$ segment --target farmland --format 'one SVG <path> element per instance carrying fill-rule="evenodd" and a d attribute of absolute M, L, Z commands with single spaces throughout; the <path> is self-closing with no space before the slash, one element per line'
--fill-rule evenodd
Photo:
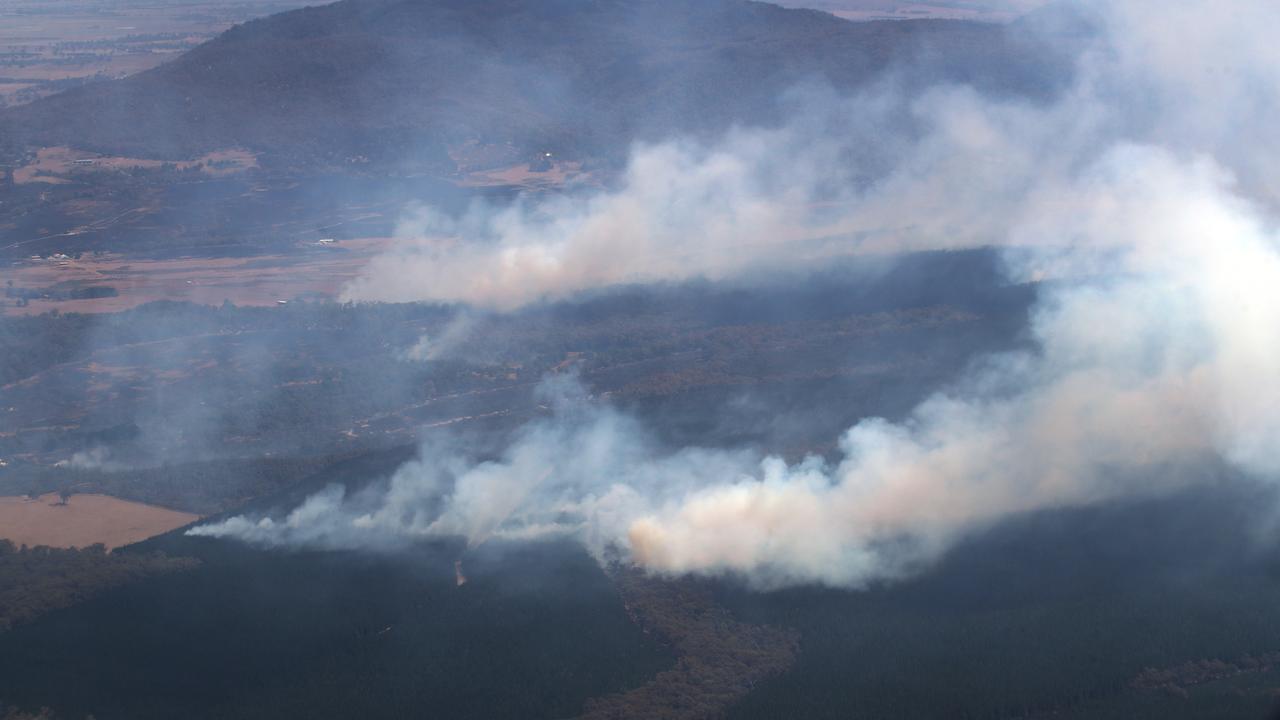
<path fill-rule="evenodd" d="M 0 7 L 0 107 L 25 103 L 93 80 L 123 77 L 157 66 L 221 32 L 232 24 L 303 4 L 286 0 L 239 0 L 235 2 L 176 2 L 159 4 L 137 0 L 17 0 Z"/>
<path fill-rule="evenodd" d="M 0 497 L 0 537 L 17 545 L 81 548 L 100 543 L 109 549 L 133 543 L 193 522 L 199 516 L 121 500 L 103 495 L 68 494 L 63 500 L 56 492 L 37 497 Z"/>

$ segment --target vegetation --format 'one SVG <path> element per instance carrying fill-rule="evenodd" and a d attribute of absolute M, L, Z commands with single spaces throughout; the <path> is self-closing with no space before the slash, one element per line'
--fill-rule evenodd
<path fill-rule="evenodd" d="M 19 711 L 17 708 L 9 707 L 0 704 L 0 720 L 57 720 L 55 715 L 47 708 L 42 709 L 36 713 L 27 713 Z"/>
<path fill-rule="evenodd" d="M 623 569 L 607 577 L 572 545 L 484 546 L 472 552 L 453 545 L 418 546 L 392 555 L 258 551 L 229 543 L 174 536 L 146 542 L 123 553 L 199 556 L 200 567 L 134 582 L 0 636 L 0 697 L 25 707 L 50 706 L 69 716 L 263 718 L 284 716 L 397 718 L 426 706 L 447 717 L 753 717 L 986 718 L 996 719 L 1261 717 L 1280 682 L 1275 653 L 1280 637 L 1272 619 L 1280 594 L 1275 557 L 1257 552 L 1247 515 L 1272 505 L 1248 494 L 1227 500 L 1194 493 L 1117 508 L 1045 513 L 974 538 L 938 567 L 916 579 L 857 592 L 807 588 L 760 594 L 725 580 L 668 582 Z M 349 461 L 311 483 L 378 476 L 402 458 L 398 455 Z M 452 560 L 462 556 L 469 583 L 455 588 Z M 1204 522 L 1205 517 L 1235 517 L 1239 527 Z"/>
<path fill-rule="evenodd" d="M 509 427 L 542 412 L 532 388 L 548 374 L 575 370 L 593 390 L 642 415 L 671 443 L 764 444 L 785 453 L 822 452 L 846 426 L 867 414 L 894 416 L 962 367 L 973 353 L 1012 346 L 1033 289 L 1017 287 L 970 293 L 991 278 L 990 258 L 981 253 L 955 253 L 904 260 L 904 269 L 858 281 L 858 269 L 845 268 L 804 284 L 783 283 L 749 294 L 699 285 L 649 290 L 623 289 L 577 303 L 542 306 L 507 316 L 468 315 L 441 306 L 292 303 L 282 308 L 209 307 L 161 302 L 110 315 L 51 314 L 0 319 L 0 340 L 10 351 L 0 357 L 0 400 L 13 433 L 0 435 L 0 487 L 49 489 L 82 483 L 201 512 L 221 508 L 221 503 L 283 486 L 316 459 L 351 456 L 365 450 L 413 443 L 421 432 Z M 184 498 L 167 486 L 184 471 L 205 479 Z M 424 339 L 448 344 L 428 361 L 410 355 Z M 956 277 L 947 283 L 906 278 Z M 737 402 L 733 413 L 710 411 Z"/>
<path fill-rule="evenodd" d="M 641 687 L 619 694 L 589 701 L 582 716 L 583 720 L 605 720 L 629 718 L 665 718 L 673 720 L 717 717 L 733 703 L 747 694 L 759 681 L 789 669 L 799 650 L 798 634 L 793 631 L 740 623 L 712 601 L 710 589 L 705 583 L 691 580 L 666 581 L 647 577 L 640 569 L 616 566 L 612 574 L 629 614 L 638 625 L 668 640 L 677 657 L 675 667 L 662 672 Z"/>
<path fill-rule="evenodd" d="M 0 539 L 0 632 L 32 620 L 47 612 L 71 606 L 103 591 L 149 575 L 191 569 L 197 562 L 186 558 L 172 558 L 162 553 L 147 554 L 107 553 L 101 544 L 82 549 L 69 549 L 16 547 L 8 540 Z"/>
<path fill-rule="evenodd" d="M 335 226 L 372 236 L 389 234 L 405 200 L 461 207 L 476 197 L 452 184 L 471 173 L 522 164 L 546 153 L 606 172 L 620 166 L 633 142 L 714 133 L 736 124 L 769 125 L 784 117 L 786 90 L 822 81 L 841 91 L 855 92 L 888 68 L 1010 93 L 1040 95 L 1067 71 L 1046 61 L 1036 33 L 981 22 L 848 23 L 827 14 L 740 0 L 662 0 L 658 2 L 498 2 L 479 5 L 469 0 L 347 0 L 245 23 L 163 65 L 121 80 L 90 83 L 20 106 L 0 110 L 0 166 L 22 167 L 37 148 L 68 146 L 83 151 L 150 160 L 190 161 L 212 151 L 244 149 L 258 157 L 259 169 L 227 178 L 171 167 L 67 174 L 60 183 L 0 184 L 0 225 L 14 242 L 0 245 L 0 258 L 73 250 L 242 252 L 280 245 L 313 228 Z"/>
<path fill-rule="evenodd" d="M 1269 657 L 1280 645 L 1280 630 L 1273 621 L 1280 588 L 1276 554 L 1260 550 L 1250 530 L 1276 500 L 1271 490 L 1241 491 L 1217 488 L 1105 508 L 1040 513 L 976 537 L 921 577 L 856 593 L 810 588 L 763 594 L 723 585 L 716 598 L 744 622 L 780 624 L 801 632 L 801 654 L 790 672 L 762 683 L 727 714 L 731 718 L 771 718 L 785 714 L 811 718 L 1058 718 L 1129 717 L 1106 709 L 1148 707 L 1166 712 L 1135 717 L 1202 718 L 1207 694 L 1225 698 L 1208 683 L 1190 688 L 1188 697 L 1140 690 L 1151 668 L 1178 668 L 1198 658 Z M 1265 693 L 1254 692 L 1224 706 L 1243 716 L 1270 702 Z M 1263 681 L 1276 675 L 1244 674 L 1216 682 Z"/>
<path fill-rule="evenodd" d="M 1052 715 L 1067 720 L 1165 720 L 1169 718 L 1184 718 L 1200 720 L 1272 719 L 1280 712 L 1280 670 L 1274 665 L 1265 665 L 1255 669 L 1178 688 L 1157 690 L 1129 689 L 1113 697 Z M 1227 664 L 1220 660 L 1202 661 L 1208 665 Z M 1028 720 L 1040 720 L 1043 715 Z"/>
<path fill-rule="evenodd" d="M 665 584 L 622 572 L 610 581 L 589 558 L 566 546 L 415 547 L 389 557 L 342 553 L 262 552 L 222 542 L 167 536 L 102 558 L 195 557 L 203 563 L 187 572 L 147 574 L 0 634 L 0 696 L 25 708 L 52 707 L 65 716 L 160 718 L 401 717 L 429 708 L 446 717 L 807 717 L 922 718 L 1195 717 L 1212 706 L 1249 714 L 1269 704 L 1275 670 L 1228 671 L 1280 649 L 1273 608 L 1280 602 L 1279 562 L 1245 532 L 1275 498 L 1214 490 L 1091 510 L 1063 510 L 1018 520 L 975 537 L 921 577 L 855 592 L 810 587 L 766 594 L 722 580 Z M 1017 346 L 1032 288 L 998 286 L 986 255 L 971 253 L 922 256 L 868 282 L 849 282 L 849 268 L 809 282 L 745 293 L 697 284 L 651 290 L 624 289 L 499 317 L 462 316 L 449 307 L 297 303 L 270 309 L 158 304 L 108 316 L 51 315 L 0 320 L 7 383 L 0 393 L 13 433 L 0 435 L 0 494 L 86 488 L 204 513 L 249 503 L 252 511 L 286 508 L 324 484 L 386 478 L 433 425 L 474 435 L 477 454 L 501 442 L 502 433 L 540 410 L 531 387 L 546 374 L 574 369 L 596 394 L 608 394 L 672 443 L 758 445 L 785 452 L 819 451 L 858 417 L 899 415 L 979 352 Z M 450 351 L 424 363 L 406 356 L 423 336 L 439 339 L 452 327 L 463 328 Z M 1188 685 L 1185 663 L 1216 658 L 1227 668 Z M 461 556 L 469 583 L 455 588 L 452 563 Z M 1149 679 L 1170 672 L 1185 696 Z M 107 567 L 76 555 L 95 574 Z"/>
<path fill-rule="evenodd" d="M 464 555 L 469 583 L 455 587 L 453 561 L 462 550 L 455 546 L 419 546 L 394 555 L 262 552 L 227 543 L 176 537 L 156 541 L 131 552 L 148 552 L 157 548 L 199 557 L 203 564 L 189 572 L 157 576 L 121 587 L 65 611 L 0 634 L 0 698 L 26 708 L 49 706 L 65 717 L 192 718 L 368 718 L 376 720 L 423 716 L 485 719 L 575 716 L 588 698 L 634 687 L 672 663 L 670 656 L 629 620 L 608 580 L 591 559 L 569 546 L 486 548 Z"/>
<path fill-rule="evenodd" d="M 1256 657 L 1249 654 L 1228 663 L 1218 659 L 1191 661 L 1167 668 L 1146 668 L 1129 684 L 1135 690 L 1162 692 L 1176 696 L 1187 697 L 1189 688 L 1245 675 L 1271 672 L 1280 662 L 1280 652 L 1270 652 Z"/>
<path fill-rule="evenodd" d="M 776 117 L 777 97 L 798 82 L 821 78 L 843 90 L 855 89 L 898 60 L 913 56 L 938 57 L 926 71 L 945 78 L 1031 91 L 1043 85 L 1045 74 L 1027 45 L 994 26 L 974 23 L 848 23 L 826 14 L 734 0 L 665 0 L 653 3 L 501 2 L 479 6 L 466 0 L 372 2 L 349 0 L 245 23 L 159 68 L 116 82 L 94 84 L 0 113 L 0 150 L 68 144 L 135 156 L 180 160 L 236 145 L 262 152 L 274 168 L 315 167 L 349 169 L 369 164 L 384 170 L 454 171 L 444 143 L 512 144 L 521 158 L 549 148 L 561 155 L 615 154 L 636 138 L 727 127 L 736 121 L 764 122 Z M 104 122 L 129 106 L 149 108 L 122 121 Z M 673 66 L 680 67 L 680 82 L 672 82 Z"/>
<path fill-rule="evenodd" d="M 277 493 L 340 459 L 336 457 L 298 459 L 237 459 L 166 465 L 149 468 L 110 471 L 24 464 L 16 465 L 0 477 L 0 495 L 40 495 L 52 492 L 96 493 L 201 515 L 210 515 L 233 509 L 252 499 Z"/>
<path fill-rule="evenodd" d="M 118 292 L 114 287 L 93 285 L 83 286 L 75 284 L 61 284 L 53 286 L 40 288 L 6 288 L 5 297 L 10 298 L 16 298 L 18 307 L 26 307 L 31 299 L 59 300 L 104 298 L 117 296 Z"/>

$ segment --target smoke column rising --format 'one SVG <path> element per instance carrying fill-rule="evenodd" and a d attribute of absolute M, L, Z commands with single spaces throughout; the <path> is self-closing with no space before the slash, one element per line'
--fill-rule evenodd
<path fill-rule="evenodd" d="M 557 378 L 544 390 L 557 406 L 553 418 L 528 425 L 498 461 L 475 463 L 458 448 L 427 448 L 384 486 L 351 498 L 333 489 L 311 499 L 282 522 L 239 518 L 192 532 L 261 542 L 361 546 L 414 536 L 463 535 L 471 542 L 570 533 L 598 553 L 614 545 L 654 572 L 734 573 L 765 587 L 814 582 L 853 587 L 910 573 L 931 561 L 966 534 L 1015 513 L 1167 491 L 1198 480 L 1197 468 L 1219 461 L 1264 480 L 1280 474 L 1280 242 L 1276 232 L 1277 150 L 1266 138 L 1280 103 L 1280 59 L 1266 29 L 1280 26 L 1280 6 L 1254 0 L 1168 4 L 1127 0 L 1091 6 L 1105 30 L 1080 59 L 1076 83 L 1051 103 L 986 98 L 964 87 L 935 87 L 912 97 L 888 84 L 860 98 L 838 99 L 810 93 L 799 103 L 815 110 L 785 129 L 736 131 L 712 148 L 673 143 L 638 148 L 619 188 L 547 202 L 476 211 L 461 220 L 431 218 L 426 224 L 467 241 L 432 238 L 388 259 L 347 292 L 354 299 L 447 299 L 501 309 L 619 282 L 731 277 L 772 264 L 799 266 L 858 252 L 1000 245 L 1010 278 L 1043 282 L 1032 325 L 1036 351 L 991 357 L 951 387 L 924 402 L 902 423 L 866 419 L 844 433 L 838 463 L 813 458 L 794 464 L 745 452 L 656 450 L 640 426 Z M 846 163 L 852 156 L 892 164 L 869 181 Z M 878 150 L 853 152 L 873 140 Z"/>

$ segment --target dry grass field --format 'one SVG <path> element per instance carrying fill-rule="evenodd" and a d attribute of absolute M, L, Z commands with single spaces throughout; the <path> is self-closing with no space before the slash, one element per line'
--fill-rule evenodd
<path fill-rule="evenodd" d="M 69 496 L 65 505 L 57 494 L 47 494 L 37 498 L 15 497 L 0 497 L 0 538 L 7 539 L 18 545 L 61 547 L 86 547 L 98 542 L 110 549 L 137 542 L 191 523 L 200 518 L 196 515 L 119 499 L 103 495 L 78 494 Z"/>
<path fill-rule="evenodd" d="M 46 287 L 61 284 L 114 287 L 119 294 L 115 297 L 57 300 L 33 299 L 26 307 L 19 307 L 13 299 L 0 298 L 0 314 L 15 315 L 38 314 L 56 309 L 61 312 L 100 313 L 125 310 L 152 301 L 165 300 L 217 305 L 226 300 L 245 306 L 271 306 L 303 296 L 334 298 L 346 283 L 356 277 L 366 264 L 392 242 L 387 238 L 349 239 L 328 246 L 311 244 L 300 247 L 296 253 L 247 257 L 148 259 L 109 254 L 71 259 L 30 259 L 5 269 L 2 276 L 17 287 Z"/>
<path fill-rule="evenodd" d="M 70 182 L 77 175 L 136 169 L 154 169 L 169 165 L 180 171 L 195 168 L 210 176 L 220 176 L 248 170 L 257 166 L 256 155 L 241 149 L 229 149 L 211 153 L 193 160 L 172 162 L 150 159 L 108 156 L 62 146 L 39 148 L 33 161 L 12 171 L 15 184 L 38 182 L 57 184 Z"/>
<path fill-rule="evenodd" d="M 155 67 L 240 22 L 257 17 L 308 4 L 299 0 L 182 0 L 160 3 L 144 0 L 8 0 L 0 3 L 0 107 L 24 103 L 65 89 L 66 84 L 96 78 L 118 78 Z"/>
<path fill-rule="evenodd" d="M 560 188 L 570 183 L 591 183 L 591 175 L 583 171 L 580 162 L 569 161 L 553 163 L 545 170 L 532 170 L 527 162 L 495 169 L 467 173 L 458 183 L 461 187 L 506 187 L 519 188 L 526 191 L 533 191 Z"/>

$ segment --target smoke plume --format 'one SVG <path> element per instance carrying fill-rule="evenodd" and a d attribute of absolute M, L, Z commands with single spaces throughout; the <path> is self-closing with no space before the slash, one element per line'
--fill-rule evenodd
<path fill-rule="evenodd" d="M 867 418 L 844 433 L 836 461 L 811 458 L 794 463 L 745 451 L 663 450 L 632 420 L 559 377 L 545 387 L 553 415 L 528 425 L 498 459 L 477 462 L 459 448 L 429 447 L 385 484 L 350 497 L 336 488 L 312 498 L 281 522 L 238 518 L 192 532 L 269 543 L 364 545 L 415 536 L 465 536 L 470 542 L 568 533 L 599 554 L 614 546 L 657 573 L 735 573 L 763 586 L 816 582 L 851 587 L 907 574 L 932 561 L 963 536 L 1015 513 L 1163 492 L 1197 482 L 1215 462 L 1263 480 L 1280 477 L 1280 242 L 1275 219 L 1280 177 L 1270 127 L 1280 105 L 1280 53 L 1266 29 L 1280 26 L 1280 6 L 1263 1 L 1161 3 L 1125 0 L 1087 5 L 1104 29 L 1080 56 L 1074 83 L 1050 101 L 986 97 L 967 87 L 941 86 L 910 94 L 889 81 L 861 97 L 838 99 L 817 91 L 796 94 L 798 120 L 783 128 L 738 130 L 711 147 L 677 141 L 637 148 L 618 187 L 445 218 L 425 210 L 405 233 L 419 236 L 347 290 L 351 299 L 456 300 L 503 310 L 608 284 L 738 276 L 776 266 L 805 267 L 845 254 L 994 245 L 1001 248 L 1010 279 L 1041 283 L 1029 351 L 990 357 L 897 423 Z"/>

